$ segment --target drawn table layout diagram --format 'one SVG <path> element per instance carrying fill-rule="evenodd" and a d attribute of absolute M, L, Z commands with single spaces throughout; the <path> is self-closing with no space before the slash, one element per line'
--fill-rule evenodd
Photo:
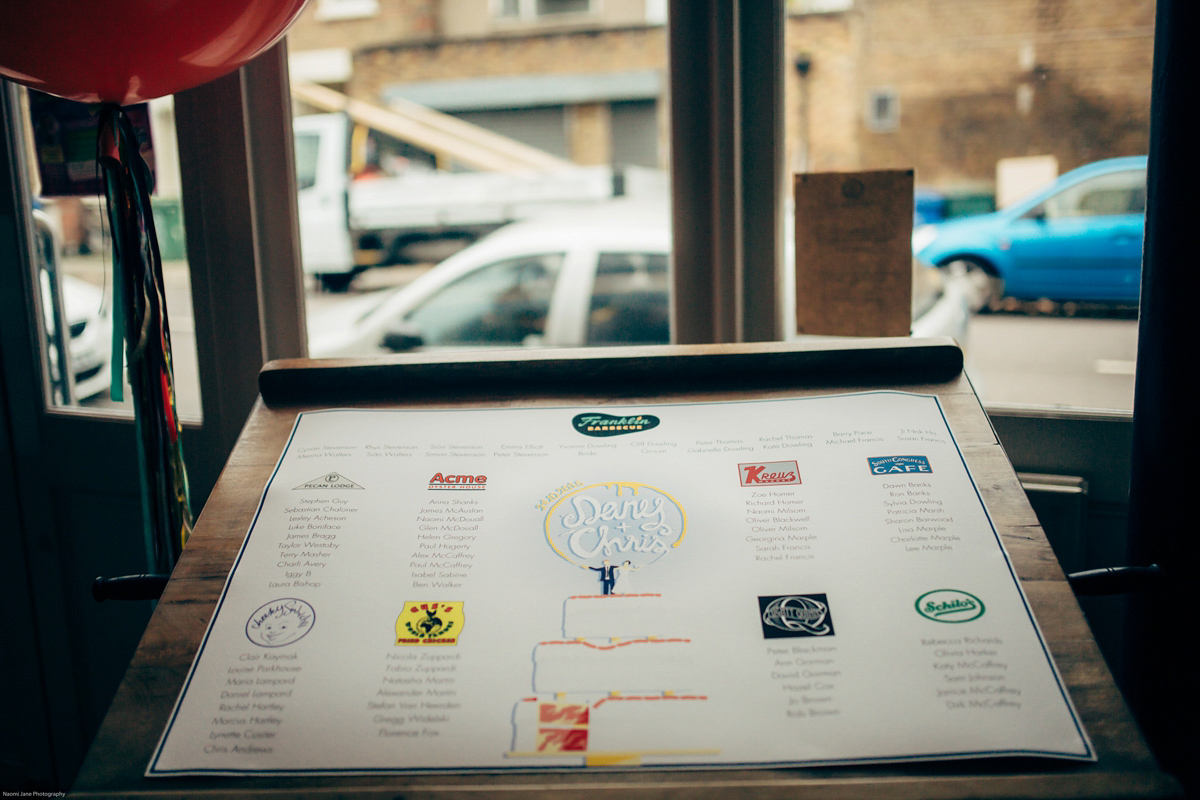
<path fill-rule="evenodd" d="M 891 390 L 793 399 L 659 405 L 449 410 L 332 410 L 301 413 L 267 489 L 146 775 L 371 773 L 411 770 L 511 770 L 670 766 L 813 765 L 1024 755 L 1089 761 L 1096 758 L 936 398 Z"/>

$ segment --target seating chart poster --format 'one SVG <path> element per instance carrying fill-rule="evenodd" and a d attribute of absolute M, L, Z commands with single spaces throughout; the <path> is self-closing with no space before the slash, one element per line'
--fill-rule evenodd
<path fill-rule="evenodd" d="M 811 398 L 727 403 L 472 410 L 332 410 L 300 414 L 146 774 L 324 774 L 414 770 L 504 770 L 831 764 L 1016 755 L 1092 760 L 1095 756 L 936 398 L 888 391 Z"/>

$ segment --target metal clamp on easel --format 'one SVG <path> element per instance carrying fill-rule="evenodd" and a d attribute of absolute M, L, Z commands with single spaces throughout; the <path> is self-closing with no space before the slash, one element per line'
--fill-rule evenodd
<path fill-rule="evenodd" d="M 1102 568 L 1072 573 L 1068 575 L 1068 581 L 1076 596 L 1098 596 L 1131 593 L 1152 588 L 1160 578 L 1162 570 L 1156 563 L 1148 566 L 1134 566 Z"/>
<path fill-rule="evenodd" d="M 108 600 L 155 600 L 159 599 L 169 579 L 169 575 L 141 574 L 110 578 L 98 577 L 93 580 L 91 590 L 94 601 L 101 602 Z"/>

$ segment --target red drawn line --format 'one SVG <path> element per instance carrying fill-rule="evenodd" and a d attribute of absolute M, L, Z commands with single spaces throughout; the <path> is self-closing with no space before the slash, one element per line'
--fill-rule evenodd
<path fill-rule="evenodd" d="M 569 596 L 569 599 L 613 598 L 624 597 L 661 597 L 662 595 L 658 593 L 641 593 L 636 594 L 582 595 Z"/>
<path fill-rule="evenodd" d="M 657 700 L 707 700 L 707 696 L 691 695 L 673 695 L 667 696 L 654 695 L 650 696 L 629 696 L 611 697 L 603 698 L 595 703 L 593 708 L 597 708 L 605 702 L 640 700 L 652 701 Z"/>
<path fill-rule="evenodd" d="M 654 638 L 640 638 L 638 639 L 630 639 L 613 644 L 599 645 L 587 641 L 571 640 L 556 640 L 539 642 L 539 645 L 582 645 L 592 649 L 604 650 L 608 650 L 637 643 L 690 643 L 691 639 L 679 638 L 666 639 Z"/>

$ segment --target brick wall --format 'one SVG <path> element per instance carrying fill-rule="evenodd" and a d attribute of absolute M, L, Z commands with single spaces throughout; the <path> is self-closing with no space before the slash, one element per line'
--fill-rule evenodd
<path fill-rule="evenodd" d="M 318 0 L 313 0 L 305 8 L 288 33 L 288 47 L 291 52 L 329 48 L 347 48 L 352 49 L 400 41 L 429 40 L 437 35 L 439 0 L 379 0 L 379 13 L 374 16 L 356 19 L 330 20 L 317 19 L 320 8 Z"/>
<path fill-rule="evenodd" d="M 785 80 L 786 150 L 789 168 L 816 171 L 915 167 L 919 184 L 946 188 L 991 187 L 997 159 L 1014 156 L 1053 154 L 1063 170 L 1102 158 L 1147 151 L 1154 0 L 858 0 L 847 11 L 791 15 L 787 20 Z M 380 19 L 319 24 L 348 33 L 352 24 L 373 29 L 355 49 L 354 74 L 346 89 L 354 96 L 377 102 L 384 87 L 399 83 L 522 74 L 585 73 L 666 67 L 666 30 L 657 26 L 546 32 L 467 39 L 444 38 L 437 29 L 436 0 L 381 0 Z M 877 88 L 894 90 L 900 106 L 899 126 L 892 132 L 874 132 L 865 123 L 868 92 Z M 292 49 L 319 37 L 300 25 L 293 33 Z M 802 53 L 812 65 L 802 78 L 793 64 Z M 604 144 L 579 150 L 587 160 L 597 159 Z"/>
<path fill-rule="evenodd" d="M 384 87 L 400 83 L 515 75 L 596 73 L 666 67 L 665 30 L 661 27 L 637 27 L 628 29 L 545 34 L 526 36 L 400 44 L 363 49 L 355 55 L 354 76 L 347 89 L 354 96 L 377 102 Z"/>
<path fill-rule="evenodd" d="M 856 131 L 864 169 L 915 167 L 919 184 L 949 187 L 993 182 L 996 161 L 1003 157 L 1054 154 L 1064 171 L 1096 159 L 1147 152 L 1154 7 L 1154 0 L 868 0 L 851 12 L 861 30 L 857 92 L 850 99 L 861 116 Z M 894 132 L 870 133 L 864 123 L 866 94 L 873 87 L 895 88 L 900 104 L 900 125 Z"/>
<path fill-rule="evenodd" d="M 790 172 L 815 172 L 857 170 L 861 168 L 860 124 L 861 112 L 857 101 L 859 60 L 861 49 L 862 27 L 859 15 L 838 13 L 795 16 L 788 19 L 785 37 L 784 95 L 786 163 Z M 797 60 L 802 58 L 808 63 L 807 75 L 802 76 L 796 67 Z"/>

